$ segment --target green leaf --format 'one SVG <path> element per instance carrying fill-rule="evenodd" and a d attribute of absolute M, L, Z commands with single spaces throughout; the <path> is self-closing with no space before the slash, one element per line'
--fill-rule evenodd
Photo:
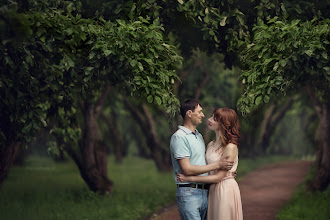
<path fill-rule="evenodd" d="M 204 22 L 207 23 L 209 23 L 209 16 L 207 14 L 204 18 Z"/>
<path fill-rule="evenodd" d="M 94 68 L 95 67 L 87 67 L 85 73 L 85 75 L 89 75 L 90 73 Z"/>
<path fill-rule="evenodd" d="M 270 36 L 272 36 L 269 32 L 265 31 L 263 33 L 264 38 L 268 38 L 266 39 L 270 38 L 272 37 Z"/>
<path fill-rule="evenodd" d="M 150 94 L 147 98 L 148 103 L 152 103 L 153 101 L 153 96 L 151 95 Z"/>
<path fill-rule="evenodd" d="M 282 59 L 280 62 L 280 65 L 283 67 L 285 67 L 287 63 L 286 62 L 286 61 Z"/>
<path fill-rule="evenodd" d="M 262 96 L 258 96 L 255 100 L 255 105 L 259 105 L 260 101 L 262 100 Z"/>
<path fill-rule="evenodd" d="M 137 62 L 138 66 L 138 68 L 141 70 L 139 71 L 143 71 L 144 70 L 143 65 L 139 62 Z"/>
<path fill-rule="evenodd" d="M 268 93 L 270 95 L 272 88 L 270 86 L 267 91 L 267 95 Z"/>
<path fill-rule="evenodd" d="M 226 16 L 221 20 L 220 25 L 221 26 L 225 26 L 226 24 L 226 22 L 227 16 Z"/>
<path fill-rule="evenodd" d="M 74 67 L 75 65 L 74 61 L 68 56 L 66 58 L 66 62 L 65 64 L 67 71 L 70 67 Z"/>
<path fill-rule="evenodd" d="M 325 52 L 322 52 L 322 56 L 324 59 L 328 59 L 328 57 L 327 52 L 323 51 Z"/>
<path fill-rule="evenodd" d="M 264 98 L 264 103 L 268 103 L 270 99 L 271 98 L 267 95 L 265 95 Z"/>
<path fill-rule="evenodd" d="M 209 39 L 207 38 L 210 36 L 208 32 L 205 32 L 203 35 L 203 40 Z"/>
<path fill-rule="evenodd" d="M 64 31 L 67 35 L 71 35 L 73 33 L 73 29 L 72 28 L 68 28 L 65 30 Z"/>
<path fill-rule="evenodd" d="M 155 96 L 155 100 L 158 105 L 161 105 L 162 103 L 161 98 L 157 96 Z"/>
<path fill-rule="evenodd" d="M 181 4 L 184 4 L 183 0 L 179 0 L 177 1 Z"/>
<path fill-rule="evenodd" d="M 309 56 L 311 57 L 313 55 L 313 51 L 311 50 L 306 50 L 305 53 Z"/>
<path fill-rule="evenodd" d="M 323 68 L 326 72 L 329 76 L 330 74 L 330 67 L 323 67 Z"/>
<path fill-rule="evenodd" d="M 108 56 L 113 53 L 112 52 L 111 50 L 105 50 L 104 53 L 105 56 Z"/>
<path fill-rule="evenodd" d="M 133 67 L 137 65 L 138 63 L 138 61 L 136 60 L 131 60 L 130 65 Z"/>

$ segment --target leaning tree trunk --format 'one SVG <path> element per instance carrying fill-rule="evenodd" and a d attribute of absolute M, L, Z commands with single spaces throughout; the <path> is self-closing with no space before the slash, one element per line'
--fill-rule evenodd
<path fill-rule="evenodd" d="M 142 158 L 148 159 L 152 159 L 152 157 L 149 151 L 150 149 L 145 146 L 146 145 L 144 141 L 144 140 L 141 139 L 141 134 L 140 134 L 137 132 L 133 131 L 131 134 L 133 139 L 136 141 L 136 145 L 138 149 L 138 156 Z M 124 138 L 124 141 L 128 146 L 129 142 L 128 140 Z M 135 125 L 138 126 L 140 125 Z"/>
<path fill-rule="evenodd" d="M 156 129 L 156 128 L 152 115 L 149 110 L 146 104 L 142 104 L 143 113 L 144 113 L 146 121 L 146 127 L 148 131 L 146 135 L 147 136 L 147 140 L 148 146 L 150 146 L 153 157 L 156 163 L 159 170 L 162 171 L 168 171 L 172 169 L 171 160 L 169 152 L 165 150 L 162 146 L 157 134 Z"/>
<path fill-rule="evenodd" d="M 264 118 L 261 127 L 258 140 L 257 141 L 257 149 L 259 149 L 263 155 L 264 153 L 265 155 L 267 148 L 268 148 L 270 143 L 270 139 L 276 127 L 284 116 L 286 112 L 290 109 L 293 103 L 293 97 L 292 97 L 278 110 L 276 110 L 276 108 L 275 104 L 271 104 L 269 108 L 267 110 L 264 116 Z"/>
<path fill-rule="evenodd" d="M 314 92 L 310 86 L 307 86 L 307 91 L 310 96 L 319 119 L 319 124 L 316 133 L 315 139 L 318 146 L 316 164 L 316 174 L 312 182 L 310 183 L 309 188 L 313 190 L 325 190 L 329 186 L 330 180 L 330 102 L 324 103 L 323 104 L 318 101 Z"/>
<path fill-rule="evenodd" d="M 6 178 L 10 167 L 12 164 L 15 158 L 16 153 L 17 153 L 19 148 L 21 144 L 21 142 L 11 141 L 7 142 L 6 142 L 4 146 L 1 146 L 0 151 L 0 186 L 1 188 L 2 184 Z"/>
<path fill-rule="evenodd" d="M 147 144 L 151 151 L 152 157 L 159 171 L 167 171 L 172 169 L 171 161 L 169 152 L 168 152 L 163 148 L 158 136 L 152 115 L 148 109 L 148 107 L 144 104 L 138 107 L 133 106 L 127 99 L 124 99 L 124 103 L 128 110 L 131 112 L 134 119 L 141 128 L 145 135 Z"/>

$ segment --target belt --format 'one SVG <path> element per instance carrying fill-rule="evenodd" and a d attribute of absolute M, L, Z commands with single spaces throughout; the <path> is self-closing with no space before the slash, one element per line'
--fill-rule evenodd
<path fill-rule="evenodd" d="M 209 186 L 211 185 L 207 184 L 177 184 L 177 188 L 182 187 L 189 187 L 194 188 L 205 189 L 209 189 Z"/>

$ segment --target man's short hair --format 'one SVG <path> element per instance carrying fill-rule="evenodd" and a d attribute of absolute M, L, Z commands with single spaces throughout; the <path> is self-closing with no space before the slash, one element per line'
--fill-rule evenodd
<path fill-rule="evenodd" d="M 190 110 L 194 111 L 198 106 L 198 105 L 202 107 L 200 103 L 198 103 L 200 102 L 194 99 L 189 99 L 187 100 L 182 103 L 181 102 L 180 113 L 184 120 L 185 118 L 186 113 L 189 109 Z"/>

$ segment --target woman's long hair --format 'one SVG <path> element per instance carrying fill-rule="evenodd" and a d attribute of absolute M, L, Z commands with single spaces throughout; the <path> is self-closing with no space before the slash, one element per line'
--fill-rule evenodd
<path fill-rule="evenodd" d="M 236 113 L 233 109 L 225 108 L 217 108 L 214 112 L 214 116 L 215 120 L 219 123 L 221 136 L 220 135 L 223 146 L 227 146 L 229 143 L 233 143 L 237 146 L 239 145 L 240 131 L 240 127 L 238 117 Z"/>

